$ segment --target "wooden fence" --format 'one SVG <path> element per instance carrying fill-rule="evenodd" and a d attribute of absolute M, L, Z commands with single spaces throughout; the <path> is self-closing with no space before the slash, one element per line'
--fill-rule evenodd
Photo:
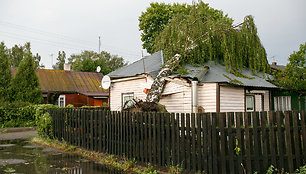
<path fill-rule="evenodd" d="M 103 111 L 74 109 L 49 110 L 53 118 L 54 132 L 54 137 L 60 140 L 63 139 L 73 145 L 79 146 L 89 150 L 108 153 L 133 159 L 142 162 L 151 163 L 160 166 L 180 165 L 187 171 L 193 172 L 200 171 L 211 173 L 252 173 L 256 171 L 260 173 L 264 173 L 270 165 L 289 172 L 292 172 L 300 166 L 305 165 L 306 159 L 306 148 L 305 111 L 280 112 L 214 113 L 189 114 L 167 113 L 136 113 Z"/>

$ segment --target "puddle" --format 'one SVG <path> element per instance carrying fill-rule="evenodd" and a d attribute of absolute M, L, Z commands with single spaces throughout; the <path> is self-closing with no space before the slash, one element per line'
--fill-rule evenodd
<path fill-rule="evenodd" d="M 36 174 L 48 173 L 49 174 L 69 173 L 86 174 L 120 174 L 124 172 L 115 170 L 108 167 L 104 165 L 98 164 L 92 161 L 89 161 L 82 157 L 74 154 L 67 153 L 47 147 L 39 146 L 32 144 L 25 140 L 17 140 L 4 140 L 0 141 L 0 173 Z"/>

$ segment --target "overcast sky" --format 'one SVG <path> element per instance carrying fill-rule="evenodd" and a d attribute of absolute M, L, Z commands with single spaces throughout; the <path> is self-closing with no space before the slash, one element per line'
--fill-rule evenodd
<path fill-rule="evenodd" d="M 150 2 L 163 2 L 167 3 L 180 2 L 185 2 L 191 4 L 193 0 L 183 0 L 179 1 L 169 0 L 158 0 L 154 1 L 138 0 L 59 0 L 0 0 L 0 41 L 4 41 L 9 48 L 15 44 L 22 45 L 26 42 L 31 42 L 33 53 L 39 53 L 42 57 L 42 62 L 47 68 L 51 68 L 51 63 L 55 64 L 58 51 L 65 51 L 68 57 L 73 53 L 77 54 L 84 50 L 91 50 L 98 51 L 99 47 L 99 36 L 101 36 L 101 49 L 115 55 L 119 55 L 131 63 L 141 58 L 142 52 L 142 43 L 140 37 L 140 32 L 138 26 L 138 18 L 141 14 L 149 6 Z M 212 7 L 223 11 L 235 20 L 235 23 L 240 23 L 246 15 L 253 15 L 258 29 L 259 36 L 267 52 L 269 62 L 275 61 L 284 65 L 287 63 L 288 56 L 294 51 L 298 50 L 300 44 L 306 42 L 306 0 L 210 0 L 206 2 Z"/>

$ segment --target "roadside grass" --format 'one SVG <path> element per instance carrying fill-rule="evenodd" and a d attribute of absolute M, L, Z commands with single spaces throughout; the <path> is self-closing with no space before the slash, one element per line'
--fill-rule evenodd
<path fill-rule="evenodd" d="M 100 163 L 101 164 L 107 165 L 121 170 L 125 172 L 137 173 L 141 173 L 143 174 L 147 173 L 158 174 L 169 173 L 169 171 L 168 170 L 164 171 L 159 170 L 150 164 L 143 165 L 138 163 L 135 159 L 133 160 L 104 153 L 100 153 L 92 151 L 85 150 L 85 149 L 67 144 L 67 142 L 63 141 L 54 140 L 50 139 L 46 139 L 38 137 L 31 138 L 31 142 L 42 145 L 50 147 L 64 151 L 68 153 L 72 153 L 80 155 L 88 159 L 93 160 Z"/>

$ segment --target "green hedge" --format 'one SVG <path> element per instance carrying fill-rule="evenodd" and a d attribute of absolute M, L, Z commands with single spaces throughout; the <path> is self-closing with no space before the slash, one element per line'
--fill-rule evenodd
<path fill-rule="evenodd" d="M 31 105 L 20 107 L 13 108 L 16 106 L 22 106 L 22 104 L 11 104 L 9 105 L 2 105 L 0 108 L 0 128 L 17 127 L 32 127 L 37 126 L 37 119 L 41 116 L 39 115 L 43 115 L 45 110 L 53 108 L 58 108 L 58 106 L 50 105 Z"/>

